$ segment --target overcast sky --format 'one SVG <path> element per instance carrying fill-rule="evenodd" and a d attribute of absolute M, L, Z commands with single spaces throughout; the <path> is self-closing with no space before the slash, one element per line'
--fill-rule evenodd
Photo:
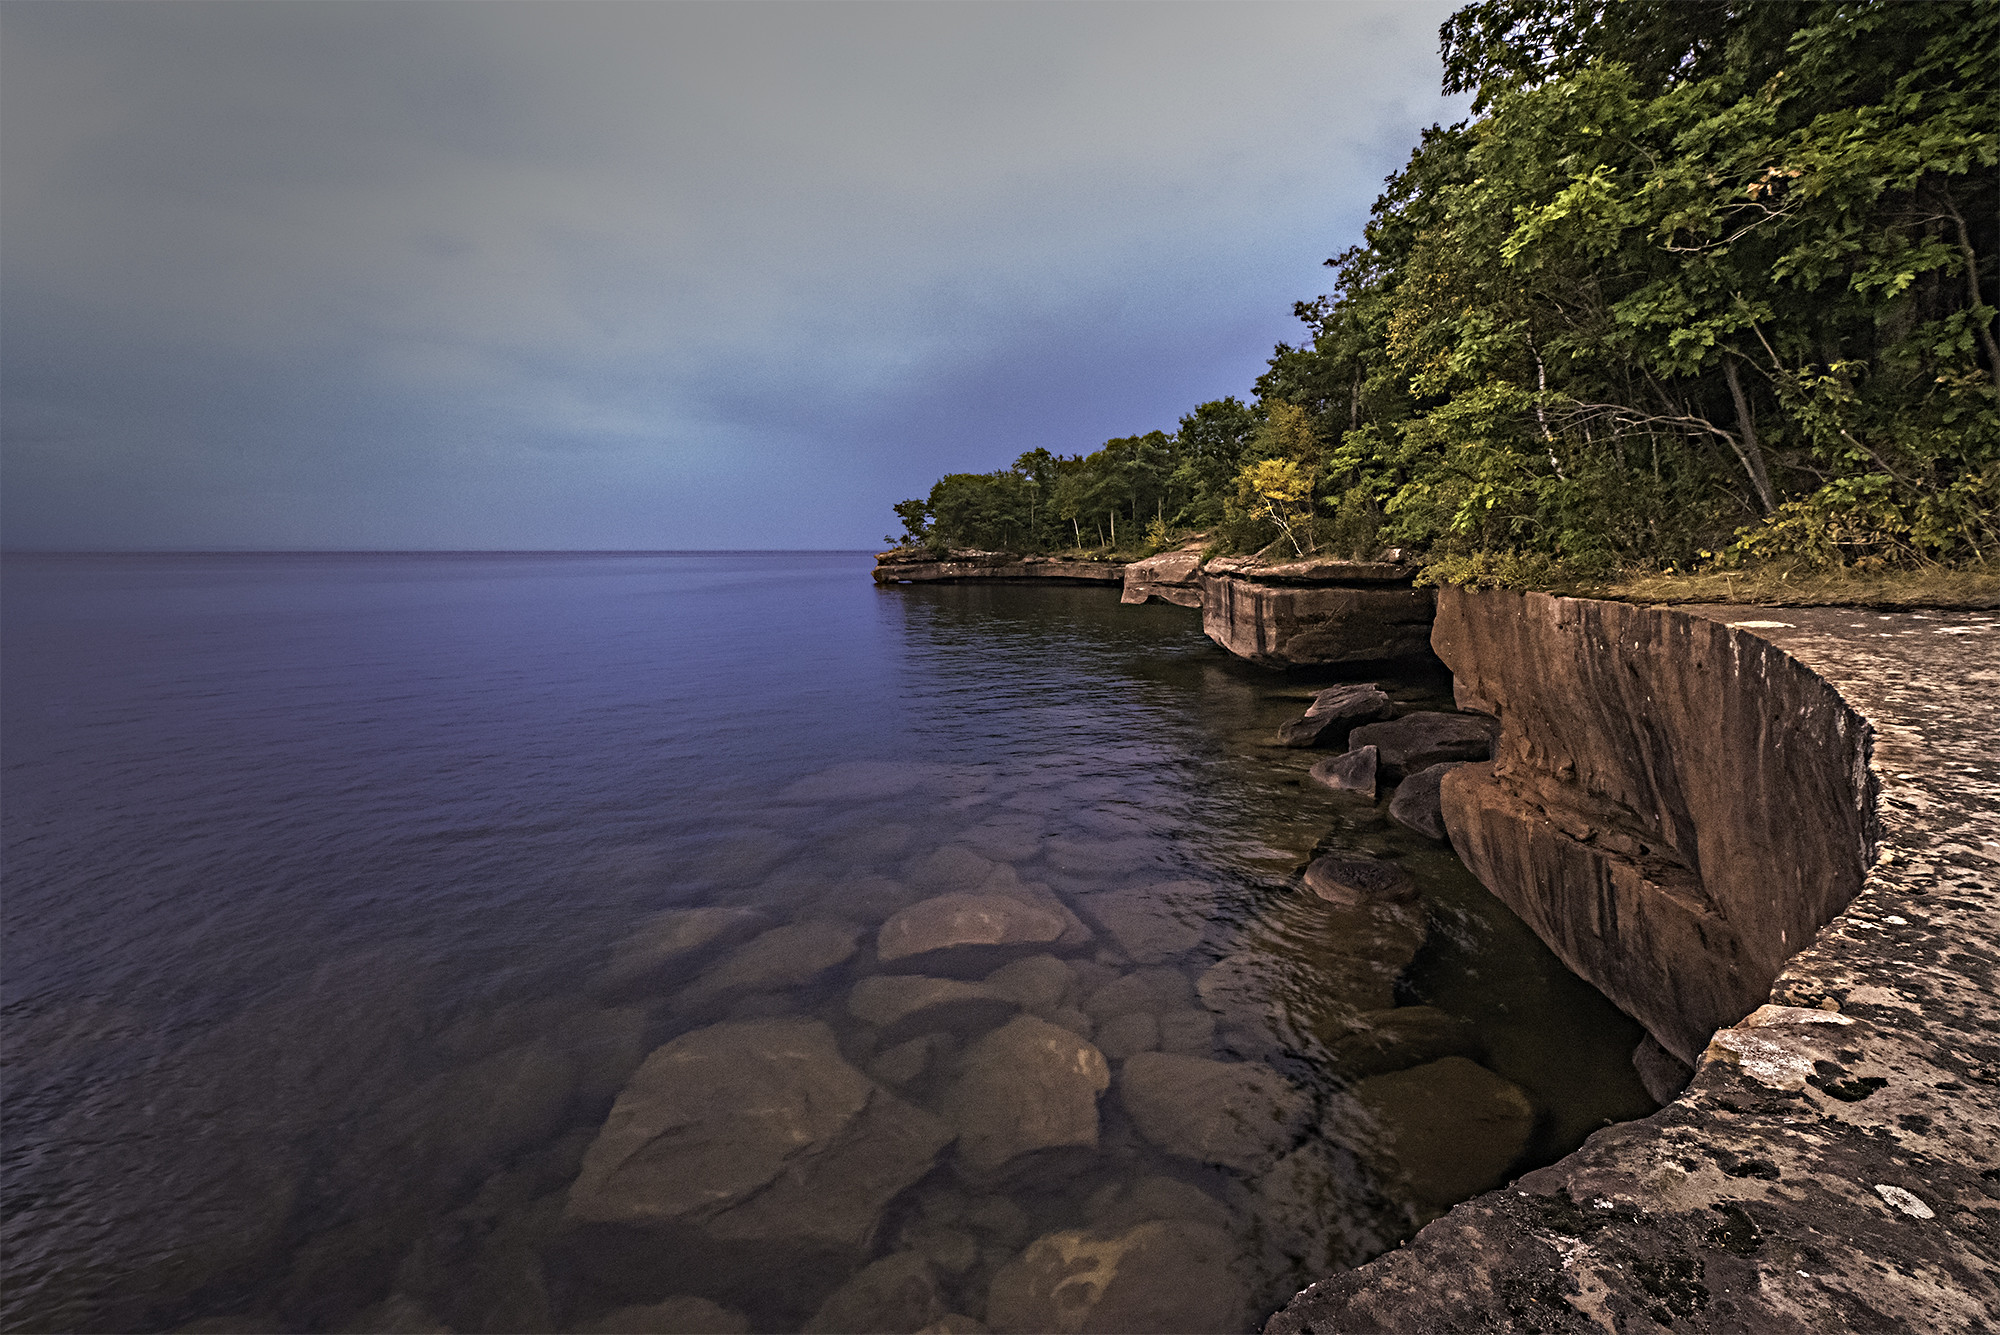
<path fill-rule="evenodd" d="M 1427 124 L 1464 114 L 1437 94 L 1440 3 L 1206 4 L 20 3 L 0 16 L 0 368 L 4 405 L 4 539 L 10 547 L 542 548 L 873 547 L 894 527 L 890 506 L 948 471 L 994 469 L 1035 445 L 1070 454 L 1174 422 L 1200 400 L 1248 393 L 1275 341 L 1298 337 L 1290 303 L 1326 290 L 1324 258 L 1356 240 L 1369 203 Z"/>

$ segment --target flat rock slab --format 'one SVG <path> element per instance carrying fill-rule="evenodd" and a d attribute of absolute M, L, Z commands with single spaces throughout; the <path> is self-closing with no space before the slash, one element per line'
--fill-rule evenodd
<path fill-rule="evenodd" d="M 967 947 L 1010 947 L 1054 944 L 1070 926 L 1057 912 L 1025 903 L 1011 896 L 995 894 L 949 893 L 925 900 L 892 916 L 878 932 L 877 957 L 886 962 Z"/>
<path fill-rule="evenodd" d="M 945 1105 L 959 1135 L 958 1162 L 976 1179 L 994 1178 L 1020 1157 L 1045 1150 L 1069 1148 L 1097 1149 L 1099 1133 L 1098 1099 L 1111 1083 L 1108 1064 L 1099 1049 L 1069 1030 L 1032 1016 L 1020 1016 L 973 1043 L 961 1057 L 959 1078 L 945 1097 Z"/>
<path fill-rule="evenodd" d="M 1379 768 L 1391 777 L 1401 777 L 1446 761 L 1478 761 L 1490 758 L 1493 748 L 1493 720 L 1481 715 L 1434 712 L 1416 712 L 1385 722 L 1367 724 L 1355 729 L 1349 738 L 1352 747 L 1373 746 L 1377 748 Z"/>
<path fill-rule="evenodd" d="M 1148 1221 L 1123 1232 L 1062 1231 L 1041 1236 L 994 1277 L 988 1298 L 987 1321 L 993 1331 L 1026 1335 L 1145 1332 L 1192 1332 L 1204 1334 L 1241 1328 L 1248 1314 L 1248 1293 L 1236 1270 L 1236 1247 L 1227 1235 L 1209 1225 L 1177 1219 Z"/>
<path fill-rule="evenodd" d="M 1330 854 L 1313 859 L 1303 874 L 1304 885 L 1317 897 L 1329 903 L 1352 907 L 1385 902 L 1405 902 L 1416 897 L 1419 890 L 1413 877 L 1397 864 L 1355 854 Z"/>
<path fill-rule="evenodd" d="M 1319 761 L 1308 771 L 1311 779 L 1334 790 L 1359 792 L 1373 798 L 1378 788 L 1379 749 L 1371 744 L 1352 748 L 1345 754 Z"/>
<path fill-rule="evenodd" d="M 1464 762 L 1445 762 L 1425 767 L 1410 775 L 1398 787 L 1388 809 L 1390 818 L 1403 827 L 1438 842 L 1448 842 L 1448 833 L 1442 810 L 1440 787 L 1445 776 Z"/>
<path fill-rule="evenodd" d="M 1345 742 L 1353 728 L 1359 725 L 1392 718 L 1396 706 L 1375 684 L 1340 684 L 1319 692 L 1303 716 L 1280 726 L 1279 744 L 1296 748 L 1339 745 Z"/>
<path fill-rule="evenodd" d="M 1216 1164 L 1250 1174 L 1267 1167 L 1292 1146 L 1312 1113 L 1311 1099 L 1272 1069 L 1258 1062 L 1225 1062 L 1161 1052 L 1142 1052 L 1127 1059 L 1118 1076 L 1120 1100 L 1143 1136 L 1167 1153 L 1199 1163 Z"/>

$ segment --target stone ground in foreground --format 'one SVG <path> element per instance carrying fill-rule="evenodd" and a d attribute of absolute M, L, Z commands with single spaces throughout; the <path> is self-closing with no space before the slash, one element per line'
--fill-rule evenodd
<path fill-rule="evenodd" d="M 1849 609 L 1700 606 L 1682 610 L 1736 625 L 1776 643 L 1829 681 L 1873 725 L 1880 790 L 1878 859 L 1861 894 L 1777 978 L 1769 1006 L 1715 1038 L 1686 1094 L 1650 1118 L 1601 1130 L 1569 1158 L 1457 1207 L 1396 1252 L 1308 1288 L 1268 1323 L 1267 1332 L 1470 1331 L 1973 1331 L 2000 1325 L 2000 868 L 2000 616 L 1990 612 L 1882 613 Z"/>

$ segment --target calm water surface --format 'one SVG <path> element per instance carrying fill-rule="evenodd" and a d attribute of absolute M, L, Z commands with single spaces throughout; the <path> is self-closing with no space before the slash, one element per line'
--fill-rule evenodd
<path fill-rule="evenodd" d="M 862 554 L 10 556 L 4 566 L 5 1327 L 26 1330 L 584 1330 L 1128 1327 L 1250 1328 L 1315 1275 L 1366 1259 L 1457 1200 L 1651 1107 L 1626 1062 L 1639 1030 L 1563 969 L 1443 851 L 1387 823 L 1379 806 L 1300 782 L 1313 756 L 1271 744 L 1319 683 L 1232 663 L 1181 608 L 1120 606 L 1112 590 L 988 586 L 872 587 Z M 1295 872 L 1317 845 L 1397 860 L 1424 889 L 1414 906 L 1340 911 L 1301 892 Z M 932 947 L 998 903 L 1011 944 Z M 1408 707 L 1450 707 L 1446 679 L 1375 677 Z"/>

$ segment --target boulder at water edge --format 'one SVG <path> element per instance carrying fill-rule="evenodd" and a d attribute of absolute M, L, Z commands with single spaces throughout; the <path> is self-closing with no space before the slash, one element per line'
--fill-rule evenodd
<path fill-rule="evenodd" d="M 1464 1057 L 1452 1056 L 1411 1069 L 1361 1080 L 1353 1088 L 1354 1097 L 1372 1118 L 1380 1137 L 1376 1148 L 1394 1163 L 1415 1201 L 1439 1210 L 1500 1185 L 1526 1146 L 1535 1122 L 1535 1108 L 1521 1088 Z"/>
<path fill-rule="evenodd" d="M 1419 711 L 1388 722 L 1371 723 L 1355 729 L 1350 738 L 1351 747 L 1376 746 L 1380 768 L 1396 779 L 1445 761 L 1480 761 L 1491 757 L 1494 721 L 1482 715 Z"/>
<path fill-rule="evenodd" d="M 1340 745 L 1356 726 L 1393 717 L 1394 706 L 1389 697 L 1373 684 L 1343 684 L 1320 691 L 1303 717 L 1282 725 L 1279 734 L 1280 745 L 1297 748 Z"/>
<path fill-rule="evenodd" d="M 1372 745 L 1358 747 L 1338 756 L 1319 761 L 1308 772 L 1311 779 L 1336 791 L 1360 792 L 1373 799 L 1378 785 L 1378 749 Z"/>
<path fill-rule="evenodd" d="M 1426 767 L 1409 776 L 1398 786 L 1389 808 L 1389 817 L 1404 827 L 1440 843 L 1449 841 L 1441 807 L 1441 783 L 1445 775 L 1465 762 L 1445 762 Z"/>
<path fill-rule="evenodd" d="M 1396 864 L 1354 854 L 1330 854 L 1316 858 L 1308 865 L 1303 878 L 1306 887 L 1322 900 L 1335 905 L 1356 907 L 1377 903 L 1405 902 L 1417 896 L 1417 888 L 1413 878 Z"/>

